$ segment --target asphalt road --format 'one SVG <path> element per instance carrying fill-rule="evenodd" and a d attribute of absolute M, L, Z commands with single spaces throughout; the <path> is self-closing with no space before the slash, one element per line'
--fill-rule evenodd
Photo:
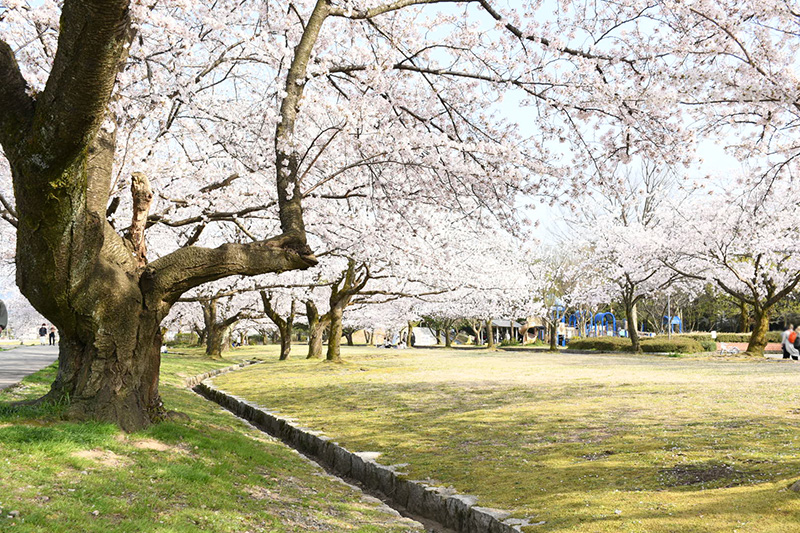
<path fill-rule="evenodd" d="M 26 376 L 39 370 L 47 366 L 58 359 L 58 346 L 46 346 L 22 346 L 14 347 L 6 351 L 0 351 L 0 390 L 8 387 L 18 382 Z"/>

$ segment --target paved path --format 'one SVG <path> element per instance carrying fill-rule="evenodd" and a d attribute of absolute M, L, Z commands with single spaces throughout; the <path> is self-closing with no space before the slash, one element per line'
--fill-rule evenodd
<path fill-rule="evenodd" d="M 47 366 L 58 359 L 58 346 L 47 346 L 21 346 L 15 347 L 6 351 L 0 351 L 0 390 L 8 387 L 18 382 L 26 376 L 35 372 Z"/>

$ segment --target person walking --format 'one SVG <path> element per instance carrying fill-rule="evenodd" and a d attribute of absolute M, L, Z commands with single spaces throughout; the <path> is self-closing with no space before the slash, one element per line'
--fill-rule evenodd
<path fill-rule="evenodd" d="M 49 344 L 52 345 L 56 345 L 56 327 L 52 324 L 49 331 Z"/>
<path fill-rule="evenodd" d="M 41 327 L 39 328 L 38 333 L 39 335 L 40 345 L 45 345 L 45 343 L 47 336 L 48 332 L 47 328 L 46 323 L 43 323 Z"/>
<path fill-rule="evenodd" d="M 783 359 L 790 359 L 790 354 L 786 346 L 787 340 L 792 332 L 795 330 L 793 324 L 789 324 L 787 329 L 782 333 L 781 338 L 781 342 L 783 357 Z"/>
<path fill-rule="evenodd" d="M 790 334 L 788 341 L 791 343 L 794 350 L 789 350 L 791 359 L 796 361 L 800 360 L 800 326 L 797 326 L 792 334 Z"/>

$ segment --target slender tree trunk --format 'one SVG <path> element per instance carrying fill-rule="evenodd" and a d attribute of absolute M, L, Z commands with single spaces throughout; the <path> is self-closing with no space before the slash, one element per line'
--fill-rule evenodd
<path fill-rule="evenodd" d="M 495 348 L 494 332 L 493 327 L 492 320 L 488 319 L 486 322 L 487 342 L 487 348 L 491 349 Z"/>
<path fill-rule="evenodd" d="M 478 321 L 469 321 L 469 324 L 475 334 L 475 338 L 474 345 L 478 346 L 482 345 L 483 341 L 482 342 L 481 334 L 483 330 L 483 325 Z"/>
<path fill-rule="evenodd" d="M 365 341 L 367 345 L 372 345 L 373 333 L 375 333 L 371 330 L 364 329 L 364 333 L 365 337 Z"/>
<path fill-rule="evenodd" d="M 414 343 L 412 339 L 414 327 L 415 327 L 414 322 L 410 321 L 409 320 L 407 327 L 407 347 L 411 348 L 414 344 Z"/>
<path fill-rule="evenodd" d="M 637 314 L 636 304 L 627 299 L 622 298 L 628 320 L 629 325 L 628 329 L 630 338 L 632 345 L 632 349 L 634 353 L 642 353 L 638 331 L 636 326 Z"/>
<path fill-rule="evenodd" d="M 765 347 L 767 342 L 766 336 L 769 329 L 769 309 L 764 309 L 759 306 L 754 307 L 755 322 L 753 331 L 750 337 L 747 349 L 747 353 L 754 356 L 763 356 Z"/>

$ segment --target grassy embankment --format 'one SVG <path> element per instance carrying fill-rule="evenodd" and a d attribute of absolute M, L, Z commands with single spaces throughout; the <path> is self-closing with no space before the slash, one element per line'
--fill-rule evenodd
<path fill-rule="evenodd" d="M 377 509 L 377 503 L 363 500 L 358 492 L 327 477 L 296 454 L 182 387 L 185 377 L 233 364 L 234 360 L 210 362 L 191 349 L 188 355 L 166 355 L 163 360 L 161 389 L 166 405 L 189 415 L 192 421 L 163 423 L 127 436 L 112 425 L 93 423 L 67 423 L 57 420 L 61 407 L 10 409 L 9 402 L 43 395 L 55 375 L 53 366 L 27 379 L 21 386 L 0 394 L 0 531 L 19 532 L 213 532 L 276 532 L 347 531 L 366 533 L 399 533 L 413 530 L 405 523 Z M 235 351 L 236 360 L 254 355 L 250 350 Z M 278 357 L 260 350 L 260 356 Z"/>
<path fill-rule="evenodd" d="M 785 488 L 800 475 L 800 365 L 787 362 L 701 356 L 683 357 L 586 355 L 466 350 L 387 350 L 345 347 L 343 365 L 296 359 L 276 361 L 214 379 L 217 386 L 299 420 L 302 425 L 321 430 L 352 451 L 380 451 L 382 464 L 407 463 L 411 479 L 430 479 L 480 497 L 480 505 L 503 508 L 545 524 L 525 529 L 546 532 L 800 532 L 800 495 Z"/>

